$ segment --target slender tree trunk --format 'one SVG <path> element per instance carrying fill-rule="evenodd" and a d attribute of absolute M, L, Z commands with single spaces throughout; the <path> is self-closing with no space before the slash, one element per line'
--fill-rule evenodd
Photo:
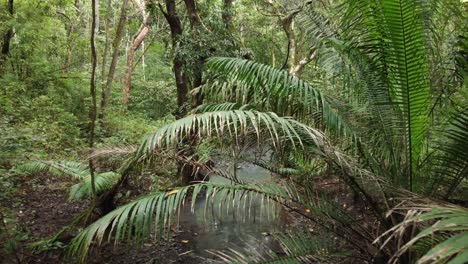
<path fill-rule="evenodd" d="M 226 28 L 229 31 L 233 30 L 232 20 L 232 16 L 233 0 L 224 0 L 222 17 Z"/>
<path fill-rule="evenodd" d="M 150 28 L 147 24 L 147 20 L 148 16 L 145 11 L 144 4 L 141 4 L 138 0 L 134 0 L 139 9 L 142 16 L 142 23 L 137 33 L 133 37 L 130 45 L 127 51 L 126 58 L 126 67 L 122 90 L 123 91 L 122 98 L 122 110 L 124 113 L 127 109 L 129 98 L 131 86 L 131 77 L 134 69 L 133 64 L 133 58 L 136 51 L 140 46 L 148 34 L 150 29 Z"/>
<path fill-rule="evenodd" d="M 187 112 L 187 106 L 186 106 L 188 90 L 188 80 L 183 68 L 185 64 L 184 60 L 174 52 L 173 65 L 173 69 L 175 77 L 177 90 L 177 99 L 178 109 L 175 114 L 177 119 L 184 117 Z M 176 50 L 179 44 L 178 40 L 181 35 L 183 31 L 182 25 L 179 17 L 176 11 L 176 4 L 175 0 L 165 0 L 166 6 L 165 12 L 161 5 L 160 8 L 168 23 L 170 28 L 173 49 Z"/>
<path fill-rule="evenodd" d="M 201 20 L 198 14 L 196 4 L 194 0 L 184 0 L 190 22 L 192 33 L 192 37 L 195 39 L 199 37 L 201 32 L 200 33 Z M 192 88 L 196 88 L 202 85 L 203 75 L 204 66 L 206 58 L 203 57 L 199 57 L 196 64 L 192 70 L 193 70 Z M 198 93 L 193 95 L 192 100 L 192 109 L 202 104 L 202 97 L 200 93 Z M 205 49 L 208 47 L 198 47 L 198 49 Z"/>
<path fill-rule="evenodd" d="M 300 78 L 304 69 L 305 66 L 315 59 L 316 55 L 315 49 L 313 49 L 311 48 L 307 54 L 301 59 L 297 61 L 289 67 L 289 74 Z"/>
<path fill-rule="evenodd" d="M 3 38 L 3 41 L 0 56 L 0 75 L 3 75 L 4 70 L 7 58 L 9 56 L 10 50 L 10 43 L 14 33 L 12 28 L 9 28 L 5 34 Z M 14 13 L 14 0 L 8 0 L 7 6 L 8 12 L 12 17 Z"/>
<path fill-rule="evenodd" d="M 168 23 L 171 31 L 172 46 L 174 51 L 173 66 L 177 89 L 177 97 L 178 109 L 175 115 L 177 119 L 184 117 L 187 112 L 187 96 L 189 88 L 188 79 L 184 71 L 185 61 L 179 56 L 176 53 L 179 43 L 179 38 L 183 31 L 180 19 L 176 12 L 176 4 L 175 0 L 165 0 L 166 6 L 165 12 L 161 5 L 160 8 Z M 178 175 L 180 175 L 183 184 L 188 185 L 193 179 L 193 167 L 183 162 L 178 162 Z M 195 10 L 194 2 L 188 1 L 184 2 L 190 6 L 186 9 L 190 12 L 189 9 Z M 188 15 L 192 23 L 192 19 L 197 19 L 196 17 Z M 183 154 L 190 154 L 191 150 L 189 149 Z"/>
<path fill-rule="evenodd" d="M 126 62 L 126 67 L 124 81 L 122 89 L 123 89 L 122 102 L 122 109 L 125 113 L 128 104 L 131 86 L 131 76 L 133 72 L 133 59 L 135 52 L 139 47 L 147 35 L 149 31 L 149 27 L 146 25 L 142 25 L 137 33 L 133 38 L 132 42 L 127 51 Z"/>
<path fill-rule="evenodd" d="M 314 49 L 310 49 L 302 58 L 297 45 L 296 34 L 294 30 L 294 18 L 301 10 L 297 10 L 290 13 L 286 16 L 280 19 L 281 24 L 288 40 L 288 45 L 287 56 L 283 66 L 284 69 L 288 68 L 288 73 L 293 76 L 300 77 L 305 66 L 309 63 L 314 59 L 316 54 Z M 305 3 L 310 4 L 310 1 Z"/>
<path fill-rule="evenodd" d="M 89 140 L 88 144 L 90 152 L 91 152 L 94 145 L 95 127 L 97 111 L 96 92 L 96 81 L 97 59 L 96 37 L 97 33 L 97 29 L 99 24 L 98 17 L 99 4 L 98 0 L 92 0 L 92 17 L 91 36 L 90 40 L 91 52 L 91 61 L 92 65 L 90 83 L 90 93 L 92 100 L 89 112 Z M 94 167 L 92 159 L 89 159 L 89 166 L 91 177 L 91 186 L 93 199 L 92 200 L 94 207 L 96 203 L 96 191 L 95 182 Z"/>
<path fill-rule="evenodd" d="M 197 29 L 201 22 L 197 12 L 196 5 L 194 0 L 184 0 L 185 5 L 187 10 L 188 18 L 189 16 L 190 23 L 192 30 Z"/>
<path fill-rule="evenodd" d="M 119 21 L 116 31 L 115 37 L 113 43 L 113 51 L 111 63 L 109 69 L 107 80 L 105 87 L 103 87 L 101 94 L 101 108 L 99 116 L 99 121 L 100 119 L 101 126 L 104 126 L 105 122 L 106 109 L 108 104 L 109 98 L 111 91 L 118 59 L 119 46 L 123 37 L 125 25 L 126 24 L 128 4 L 128 0 L 123 0 L 122 5 Z"/>
<path fill-rule="evenodd" d="M 101 91 L 105 90 L 105 84 L 106 70 L 107 60 L 109 49 L 110 30 L 111 16 L 112 0 L 108 0 L 107 3 L 107 11 L 105 23 L 105 44 L 103 53 L 102 57 L 101 74 Z"/>
<path fill-rule="evenodd" d="M 296 43 L 296 38 L 295 33 L 292 26 L 293 26 L 293 20 L 294 16 L 295 15 L 292 14 L 280 19 L 282 27 L 285 33 L 288 40 L 288 45 L 287 56 L 284 63 L 283 68 L 285 68 L 289 69 L 295 64 L 296 60 L 296 55 L 297 50 Z"/>

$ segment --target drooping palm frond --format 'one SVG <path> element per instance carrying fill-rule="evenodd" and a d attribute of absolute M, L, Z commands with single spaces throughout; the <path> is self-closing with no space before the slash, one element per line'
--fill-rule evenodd
<path fill-rule="evenodd" d="M 282 146 L 297 148 L 303 151 L 309 151 L 327 160 L 342 171 L 340 175 L 347 182 L 358 192 L 363 192 L 368 202 L 373 204 L 375 212 L 382 213 L 382 208 L 385 202 L 383 198 L 387 183 L 380 177 L 362 168 L 353 158 L 334 148 L 327 142 L 325 136 L 315 129 L 292 119 L 280 117 L 270 112 L 232 110 L 228 111 L 207 112 L 200 114 L 194 114 L 178 120 L 160 129 L 146 138 L 141 145 L 135 157 L 138 160 L 168 147 L 175 146 L 190 136 L 195 135 L 199 137 L 230 137 L 236 139 L 250 134 L 255 136 L 260 143 L 260 137 L 266 138 L 270 144 L 278 149 Z"/>
<path fill-rule="evenodd" d="M 265 137 L 274 147 L 278 147 L 287 144 L 300 147 L 306 144 L 318 146 L 322 146 L 324 138 L 323 134 L 317 130 L 307 126 L 289 118 L 280 117 L 276 114 L 271 112 L 261 112 L 253 110 L 231 110 L 227 111 L 206 112 L 201 114 L 194 114 L 178 120 L 159 129 L 144 140 L 137 153 L 137 156 L 142 156 L 153 152 L 157 149 L 173 146 L 178 144 L 192 135 L 208 137 L 215 137 L 228 136 L 237 140 L 239 137 L 252 134 L 256 136 L 259 143 L 261 137 Z"/>
<path fill-rule="evenodd" d="M 81 261 L 85 260 L 88 251 L 94 241 L 97 245 L 103 244 L 104 239 L 108 241 L 113 240 L 116 242 L 124 240 L 138 244 L 145 240 L 152 232 L 156 232 L 159 238 L 162 238 L 170 225 L 176 221 L 175 217 L 179 214 L 182 206 L 187 202 L 187 198 L 191 198 L 191 207 L 193 211 L 197 199 L 199 199 L 202 193 L 207 201 L 217 200 L 217 206 L 228 209 L 229 207 L 233 208 L 242 204 L 247 205 L 252 204 L 245 201 L 254 197 L 263 197 L 262 202 L 274 201 L 297 200 L 297 193 L 289 189 L 285 189 L 275 185 L 243 184 L 221 184 L 208 182 L 204 182 L 188 186 L 178 188 L 165 192 L 155 192 L 138 199 L 120 207 L 109 213 L 80 232 L 73 240 L 69 248 L 69 254 L 73 256 L 78 256 Z"/>
<path fill-rule="evenodd" d="M 419 256 L 416 263 L 420 264 L 431 263 L 449 263 L 453 264 L 464 263 L 468 262 L 468 211 L 464 208 L 452 206 L 437 206 L 419 207 L 412 205 L 404 221 L 389 230 L 380 237 L 379 240 L 386 239 L 382 246 L 385 246 L 392 238 L 399 239 L 406 234 L 406 229 L 413 228 L 417 225 L 424 226 L 421 231 L 398 249 L 389 263 L 398 263 L 398 258 L 405 253 L 412 250 L 414 251 L 417 244 L 421 242 L 428 243 L 432 243 L 430 250 L 423 252 L 417 252 Z M 444 239 L 433 239 L 433 236 L 445 235 Z"/>
<path fill-rule="evenodd" d="M 468 173 L 468 108 L 456 112 L 453 116 L 448 126 L 444 132 L 444 136 L 439 142 L 438 147 L 437 145 L 438 153 L 434 157 L 436 167 L 432 169 L 433 175 L 432 181 L 429 185 L 428 193 L 440 196 L 446 199 L 450 198 L 455 192 L 457 188 L 463 181 L 467 181 Z M 459 198 L 463 198 L 463 194 Z"/>
<path fill-rule="evenodd" d="M 80 180 L 84 178 L 89 174 L 89 170 L 87 166 L 82 164 L 78 162 L 64 161 L 60 162 L 42 161 L 37 161 L 20 165 L 16 170 L 21 173 L 36 174 L 42 172 L 47 172 L 55 176 L 60 177 L 70 177 L 74 179 Z"/>
<path fill-rule="evenodd" d="M 129 155 L 135 152 L 137 148 L 135 146 L 131 145 L 114 145 L 110 146 L 104 146 L 94 150 L 88 157 L 88 159 L 93 159 L 102 157 L 115 156 L 124 156 Z"/>
<path fill-rule="evenodd" d="M 208 98 L 214 98 L 214 100 L 232 100 L 240 104 L 250 104 L 266 111 L 274 111 L 281 115 L 292 115 L 297 119 L 313 123 L 317 125 L 322 125 L 326 128 L 340 135 L 349 136 L 354 139 L 354 133 L 347 121 L 338 111 L 338 107 L 331 99 L 326 97 L 319 89 L 293 76 L 291 76 L 285 71 L 278 69 L 252 61 L 233 58 L 216 57 L 210 59 L 208 63 L 209 69 L 221 76 L 225 77 L 225 81 L 215 81 L 208 84 L 202 89 L 202 93 Z"/>
<path fill-rule="evenodd" d="M 333 255 L 330 241 L 321 237 L 320 238 L 309 232 L 299 231 L 282 234 L 278 233 L 271 236 L 279 242 L 283 252 L 275 252 L 267 248 L 264 250 L 255 250 L 256 247 L 246 247 L 254 249 L 247 252 L 239 251 L 234 249 L 230 249 L 226 252 L 224 251 L 210 252 L 217 256 L 227 263 L 247 263 L 251 264 L 258 263 L 286 264 L 310 263 L 323 261 L 324 259 Z"/>
<path fill-rule="evenodd" d="M 109 190 L 117 183 L 121 176 L 119 173 L 111 172 L 102 173 L 96 174 L 94 179 L 95 181 L 96 194 L 98 195 L 102 193 L 107 190 Z M 92 197 L 91 177 L 88 174 L 81 182 L 74 185 L 70 188 L 69 200 L 81 200 L 88 197 Z"/>
<path fill-rule="evenodd" d="M 216 104 L 212 103 L 214 104 L 204 104 L 199 106 L 193 110 L 192 109 L 192 113 L 197 114 L 207 112 L 223 111 L 240 110 L 255 110 L 254 106 L 248 105 L 243 105 L 235 103 L 224 103 Z"/>
<path fill-rule="evenodd" d="M 58 177 L 70 177 L 81 182 L 79 182 L 71 187 L 69 196 L 69 200 L 79 200 L 90 197 L 92 195 L 91 186 L 91 178 L 89 169 L 87 166 L 77 162 L 61 161 L 63 162 L 41 161 L 37 161 L 35 162 L 27 163 L 17 168 L 18 172 L 33 174 L 43 172 L 47 172 Z M 108 172 L 95 174 L 96 193 L 99 194 L 113 187 L 120 177 L 120 173 Z"/>

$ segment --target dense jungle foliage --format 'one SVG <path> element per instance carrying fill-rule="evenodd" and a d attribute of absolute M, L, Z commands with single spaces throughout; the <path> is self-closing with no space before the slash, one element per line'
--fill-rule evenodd
<path fill-rule="evenodd" d="M 112 0 L 0 0 L 0 258 L 3 263 L 395 263 L 468 263 L 468 1 L 460 0 Z M 221 249 L 204 250 L 212 257 L 197 255 L 203 229 L 190 231 L 184 225 L 185 207 L 194 214 L 199 203 L 228 212 L 241 225 L 250 225 L 252 204 L 259 203 L 261 209 L 281 223 L 281 229 L 261 233 L 263 238 Z M 239 174 L 244 168 L 260 168 L 269 172 L 271 180 L 261 182 L 253 172 L 247 178 Z M 239 232 L 240 240 L 252 234 Z"/>

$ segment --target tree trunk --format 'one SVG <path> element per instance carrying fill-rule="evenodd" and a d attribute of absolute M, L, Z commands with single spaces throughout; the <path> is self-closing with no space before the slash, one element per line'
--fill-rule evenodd
<path fill-rule="evenodd" d="M 0 56 L 0 74 L 4 75 L 3 74 L 4 69 L 6 60 L 10 52 L 10 43 L 14 33 L 12 28 L 9 28 L 5 34 L 3 38 L 3 41 Z M 14 0 L 8 0 L 7 6 L 8 12 L 13 18 L 14 10 Z"/>
<path fill-rule="evenodd" d="M 282 27 L 285 33 L 288 40 L 288 45 L 287 56 L 284 63 L 283 68 L 291 69 L 295 64 L 296 63 L 297 47 L 295 33 L 293 29 L 293 20 L 294 16 L 295 15 L 292 14 L 280 19 Z"/>
<path fill-rule="evenodd" d="M 287 56 L 283 68 L 287 68 L 289 74 L 293 76 L 300 77 L 305 66 L 309 63 L 314 59 L 316 54 L 314 49 L 310 49 L 302 58 L 298 58 L 301 56 L 298 49 L 298 45 L 296 39 L 296 35 L 294 31 L 294 18 L 301 10 L 297 10 L 290 13 L 286 16 L 280 19 L 281 24 L 288 40 L 288 45 Z M 310 4 L 310 1 L 305 3 Z"/>
<path fill-rule="evenodd" d="M 190 22 L 192 33 L 192 37 L 195 39 L 199 37 L 200 33 L 200 29 L 201 21 L 197 11 L 196 5 L 194 0 L 184 0 Z M 203 75 L 204 66 L 206 58 L 202 57 L 199 57 L 195 66 L 196 67 L 192 69 L 193 71 L 192 88 L 197 88 L 202 85 Z M 200 93 L 198 93 L 193 95 L 192 100 L 192 109 L 202 104 L 202 97 Z M 198 47 L 198 49 L 203 49 L 208 47 Z"/>
<path fill-rule="evenodd" d="M 123 83 L 122 108 L 123 112 L 125 112 L 128 104 L 131 86 L 131 76 L 133 72 L 133 59 L 135 52 L 139 47 L 147 35 L 149 31 L 149 27 L 146 25 L 142 25 L 137 33 L 133 38 L 132 43 L 129 47 L 126 58 L 126 66 L 125 75 Z"/>
<path fill-rule="evenodd" d="M 175 0 L 165 0 L 166 8 L 165 12 L 161 5 L 160 8 L 168 23 L 171 31 L 172 46 L 174 51 L 173 64 L 173 69 L 175 77 L 177 90 L 177 99 L 178 109 L 174 116 L 179 119 L 185 116 L 187 112 L 187 96 L 189 88 L 188 79 L 184 71 L 185 62 L 181 57 L 177 55 L 176 50 L 179 44 L 179 38 L 183 31 L 180 19 L 176 12 L 176 4 Z M 193 167 L 180 161 L 178 163 L 178 174 L 181 178 L 183 184 L 189 184 L 193 179 L 192 175 Z M 187 9 L 189 13 L 189 9 L 195 10 L 194 2 L 190 1 L 184 2 L 189 5 Z M 189 15 L 190 19 L 198 19 L 195 17 Z"/>
<path fill-rule="evenodd" d="M 197 12 L 195 2 L 194 0 L 184 0 L 185 5 L 187 10 L 188 18 L 189 16 L 190 23 L 192 30 L 196 29 L 200 24 L 200 19 Z"/>
<path fill-rule="evenodd" d="M 232 14 L 233 0 L 224 0 L 223 11 L 222 15 L 223 21 L 227 30 L 230 31 L 233 29 L 232 20 Z"/>
<path fill-rule="evenodd" d="M 299 78 L 301 77 L 304 67 L 308 64 L 314 59 L 315 59 L 316 55 L 315 49 L 313 49 L 311 48 L 306 56 L 293 64 L 289 66 L 289 73 L 291 76 L 295 76 Z"/>
<path fill-rule="evenodd" d="M 107 64 L 107 58 L 109 50 L 109 45 L 111 16 L 112 0 L 108 0 L 107 5 L 107 11 L 105 23 L 105 44 L 103 53 L 102 57 L 101 76 L 101 89 L 104 90 L 105 88 L 106 66 Z"/>
<path fill-rule="evenodd" d="M 127 17 L 128 0 L 123 0 L 119 22 L 118 26 L 116 30 L 116 34 L 113 43 L 113 53 L 111 62 L 108 73 L 106 85 L 103 88 L 101 92 L 101 108 L 99 116 L 99 119 L 102 127 L 105 123 L 105 116 L 109 98 L 112 86 L 112 83 L 114 79 L 115 71 L 117 65 L 119 48 L 123 35 Z"/>
<path fill-rule="evenodd" d="M 173 65 L 173 69 L 176 83 L 177 91 L 177 99 L 178 109 L 175 114 L 177 119 L 184 117 L 187 112 L 187 108 L 186 104 L 188 91 L 188 80 L 186 75 L 184 71 L 184 67 L 185 63 L 183 59 L 178 56 L 174 51 Z M 160 5 L 160 8 L 168 23 L 171 31 L 171 36 L 173 49 L 176 50 L 179 44 L 178 40 L 183 31 L 182 25 L 180 19 L 177 14 L 176 9 L 176 4 L 175 0 L 165 0 L 166 6 L 166 12 Z"/>
<path fill-rule="evenodd" d="M 96 81 L 97 59 L 96 37 L 99 23 L 98 18 L 99 3 L 98 0 L 92 0 L 92 17 L 91 36 L 90 40 L 91 52 L 91 62 L 92 66 L 90 82 L 90 93 L 92 101 L 89 112 L 89 140 L 88 145 L 91 153 L 94 145 L 95 127 L 96 117 L 97 113 L 96 90 Z M 89 166 L 91 178 L 92 200 L 93 206 L 97 205 L 96 204 L 96 192 L 95 181 L 94 168 L 92 159 L 89 159 Z"/>
<path fill-rule="evenodd" d="M 122 101 L 122 110 L 124 113 L 127 109 L 129 98 L 131 86 L 131 77 L 134 69 L 133 64 L 133 59 L 135 52 L 139 47 L 146 37 L 150 29 L 150 28 L 147 24 L 147 20 L 148 16 L 145 11 L 144 6 L 137 0 L 135 1 L 138 7 L 142 16 L 142 23 L 137 33 L 133 36 L 131 44 L 127 50 L 125 75 L 122 90 L 123 90 Z"/>

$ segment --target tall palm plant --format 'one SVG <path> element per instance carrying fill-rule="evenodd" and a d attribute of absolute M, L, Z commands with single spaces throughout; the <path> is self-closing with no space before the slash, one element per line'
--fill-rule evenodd
<path fill-rule="evenodd" d="M 384 217 L 384 212 L 392 207 L 392 198 L 411 197 L 409 192 L 397 188 L 402 187 L 419 192 L 427 189 L 425 184 L 427 168 L 437 166 L 442 169 L 427 173 L 436 181 L 427 181 L 435 186 L 442 182 L 444 167 L 455 180 L 450 181 L 444 196 L 448 197 L 466 182 L 466 157 L 452 158 L 461 154 L 462 146 L 468 146 L 466 110 L 462 110 L 452 122 L 453 128 L 446 135 L 450 138 L 440 154 L 433 156 L 432 136 L 430 123 L 433 105 L 430 64 L 428 49 L 428 25 L 432 17 L 425 2 L 410 0 L 384 0 L 374 1 L 354 0 L 338 6 L 344 16 L 343 24 L 330 20 L 326 23 L 317 23 L 313 10 L 300 17 L 310 29 L 321 53 L 319 62 L 325 69 L 333 61 L 342 66 L 335 69 L 353 82 L 342 82 L 343 86 L 351 84 L 351 93 L 368 104 L 368 115 L 362 116 L 343 112 L 347 100 L 332 99 L 321 91 L 321 84 L 326 85 L 326 81 L 313 85 L 274 68 L 250 61 L 230 58 L 212 58 L 208 65 L 213 77 L 198 92 L 203 94 L 206 104 L 196 109 L 195 113 L 162 128 L 145 139 L 128 164 L 133 164 L 158 154 L 161 150 L 176 149 L 177 145 L 192 138 L 229 137 L 238 145 L 240 138 L 252 138 L 259 144 L 268 144 L 280 152 L 295 149 L 325 160 L 353 190 L 361 195 L 380 221 L 389 229 L 393 223 Z M 118 240 L 129 238 L 141 242 L 154 227 L 160 235 L 169 224 L 191 192 L 192 204 L 203 189 L 212 198 L 230 199 L 239 193 L 257 193 L 290 208 L 317 208 L 315 218 L 334 219 L 342 228 L 342 233 L 349 231 L 360 235 L 363 241 L 370 241 L 374 239 L 365 228 L 350 225 L 337 211 L 317 203 L 306 189 L 291 183 L 282 185 L 262 186 L 235 181 L 231 184 L 196 183 L 190 186 L 151 194 L 134 201 L 115 210 L 85 229 L 73 241 L 69 252 L 84 256 L 93 241 L 102 242 L 104 238 Z M 342 139 L 341 146 L 353 146 L 358 152 L 345 153 L 329 139 Z M 318 248 L 297 243 L 303 255 L 310 255 Z M 295 255 L 298 251 L 288 248 L 294 262 L 306 259 Z M 366 251 L 364 244 L 351 240 L 357 250 Z M 237 259 L 229 255 L 221 255 L 227 260 Z M 392 254 L 390 246 L 387 254 Z"/>

